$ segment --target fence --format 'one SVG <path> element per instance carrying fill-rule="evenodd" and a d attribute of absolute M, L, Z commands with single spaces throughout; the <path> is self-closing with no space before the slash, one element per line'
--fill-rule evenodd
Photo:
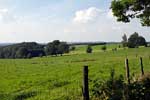
<path fill-rule="evenodd" d="M 82 89 L 83 93 L 83 100 L 89 100 L 90 96 L 89 98 L 89 89 L 88 76 L 88 66 L 84 66 L 83 69 L 83 89 L 82 87 L 83 91 Z M 127 57 L 125 60 L 126 75 L 127 84 L 130 84 L 130 74 L 129 61 Z M 140 58 L 140 62 L 141 72 L 141 76 L 143 76 L 144 75 L 144 71 L 143 60 L 141 56 Z M 128 100 L 129 99 L 128 94 L 128 86 L 127 89 L 126 100 Z"/>

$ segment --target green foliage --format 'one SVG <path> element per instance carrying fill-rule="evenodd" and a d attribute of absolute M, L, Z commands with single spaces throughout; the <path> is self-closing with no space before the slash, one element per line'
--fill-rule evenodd
<path fill-rule="evenodd" d="M 1 47 L 0 48 L 0 58 L 25 58 L 40 57 L 47 55 L 45 54 L 50 55 L 54 55 L 61 54 L 61 55 L 65 53 L 69 53 L 69 45 L 65 42 L 61 42 L 58 40 L 57 40 L 53 41 L 54 42 L 48 44 L 45 46 L 46 45 L 41 45 L 34 42 L 26 42 L 12 45 Z"/>
<path fill-rule="evenodd" d="M 59 40 L 55 40 L 52 42 L 47 44 L 45 48 L 45 51 L 47 55 L 56 55 L 57 56 L 58 54 L 62 54 L 61 55 L 65 53 L 69 53 L 69 45 L 65 42 L 60 42 Z"/>
<path fill-rule="evenodd" d="M 44 50 L 42 49 L 44 49 L 44 45 L 41 45 L 34 42 L 25 42 L 17 44 L 1 47 L 0 48 L 0 58 L 25 58 L 38 57 L 40 53 L 41 54 L 44 56 L 45 54 Z"/>
<path fill-rule="evenodd" d="M 88 53 L 92 53 L 92 47 L 89 45 L 88 44 L 86 51 Z"/>
<path fill-rule="evenodd" d="M 15 59 L 16 58 L 26 58 L 26 57 L 28 54 L 28 50 L 26 48 L 22 47 L 20 48 L 16 51 Z"/>
<path fill-rule="evenodd" d="M 147 47 L 147 43 L 144 37 L 140 36 L 139 35 L 138 40 L 139 46 L 143 46 Z"/>
<path fill-rule="evenodd" d="M 65 53 L 69 53 L 69 45 L 67 43 L 63 42 L 61 42 L 58 46 L 58 53 L 61 54 Z"/>
<path fill-rule="evenodd" d="M 126 100 L 128 96 L 128 100 L 148 100 L 150 97 L 150 75 L 142 76 L 140 80 L 134 80 L 129 84 L 127 84 L 124 80 L 122 75 L 118 78 L 114 78 L 114 71 L 112 71 L 111 74 L 110 78 L 107 80 L 103 82 L 102 82 L 98 80 L 94 80 L 93 83 L 94 84 L 92 90 L 92 94 L 94 97 L 95 98 L 102 100 L 124 100 L 124 99 Z"/>
<path fill-rule="evenodd" d="M 101 100 L 122 100 L 123 96 L 123 88 L 124 84 L 123 81 L 123 77 L 122 75 L 118 78 L 115 79 L 114 74 L 115 76 L 115 72 L 114 69 L 112 69 L 110 74 L 110 78 L 107 80 L 100 83 L 100 81 L 96 82 L 98 80 L 94 80 L 93 83 L 94 84 L 92 88 L 93 88 L 92 91 L 92 95 L 96 97 L 94 98 L 99 98 Z"/>
<path fill-rule="evenodd" d="M 139 34 L 135 32 L 135 33 L 130 36 L 128 40 L 128 47 L 130 48 L 134 48 L 140 46 L 147 46 L 147 45 L 146 41 L 144 37 L 137 35 Z"/>
<path fill-rule="evenodd" d="M 129 86 L 129 96 L 130 100 L 148 100 L 150 97 L 150 74 L 148 73 L 147 73 L 143 76 L 138 78 L 138 80 L 132 82 Z"/>
<path fill-rule="evenodd" d="M 121 21 L 127 23 L 128 21 L 129 23 L 131 19 L 135 18 L 139 18 L 141 22 L 142 26 L 150 26 L 150 9 L 149 4 L 150 6 L 150 1 L 148 0 L 113 0 L 111 4 L 112 12 L 113 10 L 113 15 L 117 17 L 117 21 Z"/>
<path fill-rule="evenodd" d="M 107 48 L 105 44 L 104 46 L 101 47 L 101 50 L 106 51 Z"/>
<path fill-rule="evenodd" d="M 75 46 L 71 46 L 70 49 L 70 51 L 73 51 L 77 48 Z"/>

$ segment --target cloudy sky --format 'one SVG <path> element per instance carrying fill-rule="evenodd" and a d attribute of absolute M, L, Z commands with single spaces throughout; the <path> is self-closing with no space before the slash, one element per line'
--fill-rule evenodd
<path fill-rule="evenodd" d="M 128 36 L 134 32 L 138 32 L 141 35 L 145 37 L 147 41 L 150 41 L 150 27 L 141 27 L 141 26 L 138 20 L 132 20 L 132 22 L 127 24 L 121 23 L 116 21 L 115 17 L 112 16 L 112 11 L 111 13 L 110 6 L 111 0 L 0 0 L 0 42 L 26 42 L 33 41 L 45 43 L 54 40 L 59 40 L 71 42 L 82 41 L 121 41 L 121 38 L 124 33 Z"/>

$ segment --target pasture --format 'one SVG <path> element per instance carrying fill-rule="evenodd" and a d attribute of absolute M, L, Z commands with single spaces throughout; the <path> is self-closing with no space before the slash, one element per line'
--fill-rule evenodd
<path fill-rule="evenodd" d="M 90 54 L 86 54 L 86 46 L 82 45 L 80 46 L 76 46 L 76 50 L 64 55 L 65 56 L 51 57 L 51 56 L 39 58 L 25 59 L 0 59 L 0 100 L 78 100 L 82 99 L 82 69 L 84 65 L 88 65 L 89 67 L 89 80 L 90 90 L 92 86 L 91 81 L 98 78 L 105 80 L 109 77 L 109 73 L 111 68 L 114 68 L 116 72 L 116 75 L 125 74 L 124 61 L 127 56 L 129 59 L 129 64 L 131 72 L 131 75 L 137 75 L 140 73 L 140 69 L 139 56 L 143 57 L 143 61 L 144 67 L 145 72 L 150 72 L 150 49 L 148 46 L 147 48 L 143 47 L 131 49 L 127 49 L 119 48 L 118 47 L 119 44 L 111 44 L 107 45 L 107 51 L 105 52 L 101 51 L 101 46 L 96 46 L 92 47 L 94 52 Z M 112 51 L 112 48 L 118 48 L 118 50 L 116 51 Z"/>

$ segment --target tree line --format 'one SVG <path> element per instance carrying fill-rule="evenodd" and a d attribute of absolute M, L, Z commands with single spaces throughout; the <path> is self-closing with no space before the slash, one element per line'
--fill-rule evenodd
<path fill-rule="evenodd" d="M 49 43 L 45 45 L 39 44 L 35 42 L 25 42 L 11 45 L 5 46 L 0 47 L 0 58 L 26 58 L 39 57 L 51 55 L 54 56 L 62 55 L 61 56 L 65 53 L 69 53 L 69 51 L 71 51 L 75 50 L 75 46 L 73 45 L 71 45 L 65 42 L 62 42 L 58 40 L 53 40 L 55 41 L 49 42 Z M 133 48 L 141 46 L 145 46 L 146 47 L 148 46 L 146 41 L 144 37 L 139 35 L 137 32 L 134 32 L 128 39 L 127 36 L 125 34 L 123 35 L 122 40 L 123 47 Z M 93 49 L 92 48 L 93 45 L 98 45 L 96 44 L 91 44 L 87 46 L 86 52 L 88 53 L 92 53 Z M 105 42 L 101 48 L 101 50 L 106 51 L 107 47 Z M 117 50 L 116 48 L 112 51 L 116 51 Z M 98 44 L 101 45 L 103 44 Z"/>
<path fill-rule="evenodd" d="M 126 34 L 125 33 L 122 37 L 122 41 L 121 42 L 123 47 L 134 48 L 138 48 L 139 46 L 143 46 L 148 47 L 149 45 L 148 41 L 147 43 L 144 37 L 139 35 L 136 31 L 135 33 L 131 34 L 129 38 L 128 39 Z M 92 45 L 88 45 L 86 49 L 86 53 L 92 53 L 93 49 L 92 50 Z M 107 49 L 106 42 L 101 48 L 101 50 L 105 52 Z M 113 48 L 112 51 L 117 51 L 117 48 Z M 119 45 L 118 48 L 121 48 L 121 45 Z M 114 44 L 116 43 L 112 43 L 110 44 Z"/>
<path fill-rule="evenodd" d="M 63 55 L 64 53 L 68 53 L 69 51 L 69 45 L 65 42 L 61 42 L 58 40 L 54 40 L 54 41 L 49 43 L 45 45 L 39 44 L 35 42 L 25 42 L 11 45 L 7 46 L 4 46 L 0 47 L 0 58 L 25 58 L 40 57 L 50 55 L 55 55 L 55 56 L 59 55 Z"/>

